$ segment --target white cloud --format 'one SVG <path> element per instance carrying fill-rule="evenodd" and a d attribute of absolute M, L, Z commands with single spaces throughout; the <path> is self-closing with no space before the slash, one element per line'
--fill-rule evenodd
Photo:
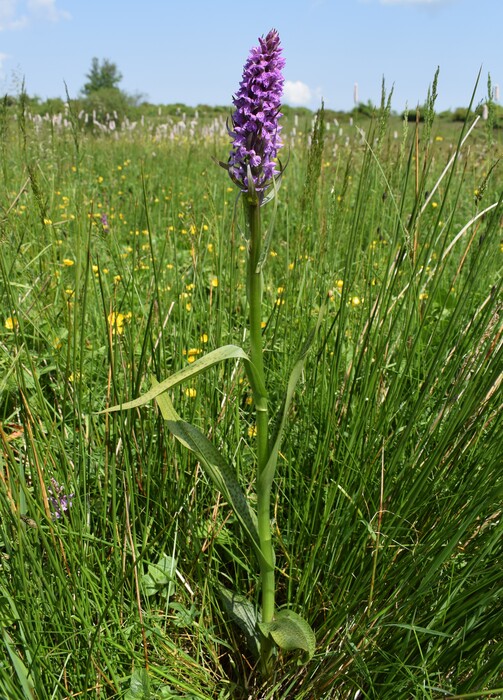
<path fill-rule="evenodd" d="M 34 21 L 51 21 L 55 22 L 61 19 L 69 19 L 71 14 L 56 7 L 56 0 L 0 0 L 0 31 L 7 30 L 15 30 L 22 29 Z"/>
<path fill-rule="evenodd" d="M 56 7 L 56 0 L 28 0 L 28 9 L 35 17 L 51 21 L 58 21 L 61 19 L 69 19 L 70 15 L 69 13 Z"/>
<path fill-rule="evenodd" d="M 26 25 L 26 16 L 18 16 L 17 10 L 18 0 L 0 0 L 0 31 L 7 29 L 19 29 Z"/>
<path fill-rule="evenodd" d="M 0 0 L 0 22 L 9 21 L 13 17 L 15 13 L 15 8 L 18 0 Z"/>
<path fill-rule="evenodd" d="M 284 101 L 294 106 L 307 106 L 311 101 L 313 97 L 313 93 L 309 86 L 301 81 L 292 81 L 286 80 L 284 86 Z"/>

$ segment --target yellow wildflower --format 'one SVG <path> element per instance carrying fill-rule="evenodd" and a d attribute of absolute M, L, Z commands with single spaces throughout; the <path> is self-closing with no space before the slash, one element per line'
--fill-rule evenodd
<path fill-rule="evenodd" d="M 117 333 L 119 335 L 123 334 L 124 330 L 124 326 L 125 322 L 131 318 L 132 314 L 130 311 L 126 314 L 118 313 L 113 311 L 109 313 L 107 318 L 108 322 L 113 334 Z"/>
<path fill-rule="evenodd" d="M 8 317 L 5 321 L 4 325 L 6 329 L 11 330 L 15 330 L 13 329 L 19 325 L 19 324 L 18 320 L 14 317 Z"/>
<path fill-rule="evenodd" d="M 199 348 L 190 348 L 190 349 L 182 351 L 182 354 L 187 356 L 187 360 L 189 364 L 190 363 L 194 362 L 198 355 L 202 353 L 202 350 Z"/>

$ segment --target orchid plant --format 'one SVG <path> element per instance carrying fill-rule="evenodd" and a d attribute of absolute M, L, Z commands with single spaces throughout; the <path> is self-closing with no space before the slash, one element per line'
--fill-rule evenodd
<path fill-rule="evenodd" d="M 261 208 L 276 197 L 284 170 L 277 156 L 282 144 L 279 124 L 283 79 L 282 70 L 285 64 L 278 32 L 273 29 L 251 51 L 245 64 L 239 89 L 233 100 L 235 109 L 229 133 L 233 140 L 228 163 L 219 162 L 239 189 L 239 196 L 243 202 L 247 245 L 247 288 L 250 348 L 249 353 L 235 345 L 227 345 L 210 352 L 158 384 L 155 379 L 150 390 L 135 400 L 106 409 L 108 412 L 135 408 L 155 399 L 170 431 L 179 442 L 194 453 L 214 485 L 225 497 L 235 513 L 256 557 L 260 573 L 261 609 L 236 592 L 221 588 L 221 597 L 228 611 L 244 632 L 251 648 L 258 658 L 264 676 L 270 675 L 278 647 L 284 650 L 302 650 L 305 660 L 311 659 L 315 649 L 315 636 L 307 621 L 290 609 L 276 609 L 275 558 L 271 527 L 271 495 L 285 423 L 296 385 L 302 371 L 312 338 L 306 342 L 294 366 L 284 393 L 284 399 L 272 426 L 270 421 L 262 336 L 262 275 L 272 234 L 272 224 L 265 236 L 262 231 Z M 235 471 L 211 441 L 195 426 L 185 421 L 178 415 L 168 394 L 169 389 L 220 362 L 232 359 L 242 360 L 251 386 L 256 417 L 256 511 L 239 483 Z"/>

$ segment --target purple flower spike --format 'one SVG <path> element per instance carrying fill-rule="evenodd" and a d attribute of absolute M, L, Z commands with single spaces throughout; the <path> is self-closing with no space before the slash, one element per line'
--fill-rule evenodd
<path fill-rule="evenodd" d="M 58 519 L 65 515 L 68 510 L 72 505 L 74 494 L 65 495 L 64 491 L 64 487 L 59 484 L 55 478 L 51 478 L 52 488 L 49 488 L 49 501 L 52 507 L 53 516 Z"/>
<path fill-rule="evenodd" d="M 262 201 L 264 191 L 280 173 L 275 160 L 282 143 L 280 136 L 281 127 L 278 123 L 284 79 L 282 72 L 285 62 L 281 54 L 282 50 L 278 32 L 273 28 L 265 38 L 259 38 L 259 46 L 252 48 L 245 64 L 239 90 L 233 99 L 235 109 L 232 119 L 232 129 L 229 134 L 233 137 L 233 144 L 227 167 L 229 174 L 235 183 L 246 192 L 249 188 L 248 177 L 251 172 L 253 187 Z"/>

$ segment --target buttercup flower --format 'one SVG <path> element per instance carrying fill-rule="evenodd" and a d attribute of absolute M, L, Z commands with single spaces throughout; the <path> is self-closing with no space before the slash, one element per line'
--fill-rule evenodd
<path fill-rule="evenodd" d="M 122 335 L 124 332 L 124 326 L 126 321 L 130 320 L 132 316 L 131 312 L 124 314 L 113 311 L 109 313 L 107 318 L 109 325 L 112 329 L 112 333 Z"/>
<path fill-rule="evenodd" d="M 254 188 L 262 199 L 264 191 L 280 173 L 275 159 L 282 144 L 280 136 L 281 127 L 278 123 L 284 79 L 282 72 L 285 62 L 281 54 L 280 39 L 277 31 L 273 28 L 265 38 L 259 38 L 259 46 L 252 48 L 244 67 L 240 88 L 233 99 L 235 109 L 232 119 L 232 127 L 229 131 L 234 140 L 227 167 L 230 177 L 242 190 L 247 191 L 249 187 L 248 176 L 251 171 Z"/>
<path fill-rule="evenodd" d="M 14 317 L 11 316 L 6 319 L 4 323 L 5 328 L 9 330 L 13 330 L 19 325 L 18 320 Z"/>

